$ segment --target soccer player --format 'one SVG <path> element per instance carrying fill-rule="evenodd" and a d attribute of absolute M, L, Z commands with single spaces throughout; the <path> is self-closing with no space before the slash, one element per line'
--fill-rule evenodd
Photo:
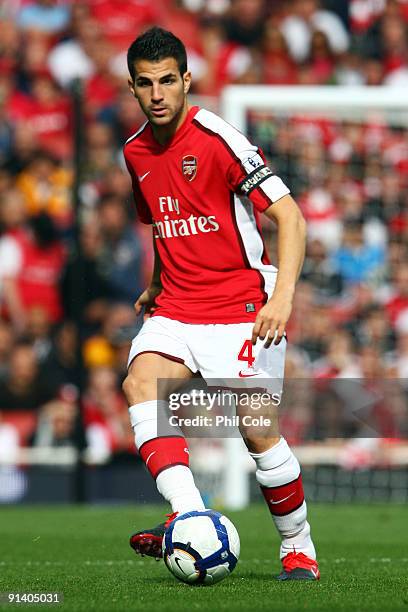
<path fill-rule="evenodd" d="M 187 443 L 182 434 L 161 436 L 157 424 L 157 412 L 166 395 L 174 390 L 174 378 L 185 382 L 198 372 L 205 379 L 245 379 L 245 385 L 258 377 L 282 379 L 286 344 L 285 328 L 291 312 L 295 286 L 303 262 L 305 243 L 305 222 L 287 187 L 266 165 L 262 152 L 233 127 L 212 112 L 188 105 L 187 96 L 191 82 L 184 45 L 171 33 L 156 27 L 140 35 L 128 49 L 129 87 L 148 120 L 125 144 L 124 155 L 131 177 L 139 220 L 153 227 L 155 262 L 151 283 L 135 303 L 136 311 L 151 314 L 134 340 L 130 351 L 128 373 L 123 385 L 127 399 L 138 452 L 155 481 L 159 492 L 171 504 L 172 512 L 167 521 L 152 529 L 142 530 L 131 537 L 130 544 L 137 553 L 160 557 L 163 531 L 177 513 L 205 509 L 190 469 Z M 317 580 L 319 575 L 314 545 L 311 538 L 299 464 L 284 438 L 276 433 L 257 437 L 248 430 L 243 438 L 256 465 L 256 477 L 281 538 L 280 556 L 283 568 L 278 578 L 282 580 Z M 270 264 L 264 246 L 259 223 L 259 213 L 264 213 L 278 225 L 278 270 Z M 167 388 L 158 393 L 158 379 L 168 379 Z"/>

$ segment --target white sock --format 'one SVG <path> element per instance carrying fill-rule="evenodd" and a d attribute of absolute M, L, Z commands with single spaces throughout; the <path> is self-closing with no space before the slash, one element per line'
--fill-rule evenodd
<path fill-rule="evenodd" d="M 195 485 L 193 475 L 190 469 L 185 466 L 178 465 L 167 469 L 162 472 L 157 476 L 156 483 L 159 493 L 170 503 L 173 512 L 177 512 L 181 514 L 194 510 L 204 510 L 205 507 L 198 489 Z"/>
<path fill-rule="evenodd" d="M 177 443 L 176 454 L 182 452 L 182 458 L 184 463 L 189 450 L 185 448 L 179 449 L 180 443 L 182 447 L 187 447 L 181 429 L 169 426 L 167 420 L 163 415 L 162 411 L 166 409 L 167 402 L 154 400 L 133 405 L 129 409 L 131 423 L 135 434 L 135 443 L 138 450 L 146 443 L 152 445 L 153 451 L 149 454 L 154 456 L 150 463 L 160 460 L 160 440 L 169 436 L 169 444 L 175 439 Z M 193 510 L 203 510 L 205 507 L 199 491 L 195 485 L 191 469 L 186 465 L 179 465 L 175 458 L 174 465 L 168 465 L 165 459 L 162 471 L 159 464 L 156 477 L 156 483 L 159 493 L 170 503 L 173 512 L 184 513 Z M 148 462 L 150 457 L 145 460 Z"/>
<path fill-rule="evenodd" d="M 280 558 L 284 557 L 290 552 L 301 552 L 313 559 L 317 557 L 310 533 L 310 526 L 307 520 L 307 507 L 303 495 L 303 489 L 301 484 L 299 463 L 289 447 L 285 439 L 281 437 L 280 441 L 268 450 L 260 454 L 250 453 L 257 465 L 256 476 L 269 507 L 276 527 L 281 537 Z"/>

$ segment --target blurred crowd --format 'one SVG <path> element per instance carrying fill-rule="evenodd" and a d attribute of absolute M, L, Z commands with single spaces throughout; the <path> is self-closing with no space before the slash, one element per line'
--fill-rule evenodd
<path fill-rule="evenodd" d="M 408 83 L 408 2 L 388 0 L 273 0 L 87 0 L 3 0 L 0 9 L 0 448 L 14 443 L 55 446 L 73 445 L 82 437 L 94 460 L 135 452 L 121 387 L 129 346 L 140 323 L 134 316 L 133 302 L 149 280 L 152 260 L 150 228 L 136 222 L 130 182 L 122 157 L 122 144 L 142 123 L 141 111 L 127 90 L 126 49 L 135 37 L 150 25 L 159 24 L 180 36 L 186 44 L 193 77 L 193 94 L 208 97 L 214 107 L 221 89 L 228 84 L 379 85 L 400 86 Z M 289 184 L 308 221 L 309 235 L 307 254 L 289 327 L 287 376 L 319 380 L 329 377 L 364 378 L 370 381 L 408 377 L 408 145 L 406 128 L 391 126 L 379 116 L 364 123 L 298 116 L 291 119 L 265 113 L 250 114 L 250 135 L 263 149 L 278 174 Z M 293 441 L 334 435 L 330 423 L 316 431 L 311 424 L 320 411 L 309 402 L 308 409 L 298 407 L 284 417 Z M 403 388 L 381 413 L 380 434 L 395 437 L 407 435 L 407 415 L 401 415 L 401 397 L 407 404 Z M 80 134 L 83 145 L 80 178 L 75 173 L 73 86 L 83 97 Z"/>

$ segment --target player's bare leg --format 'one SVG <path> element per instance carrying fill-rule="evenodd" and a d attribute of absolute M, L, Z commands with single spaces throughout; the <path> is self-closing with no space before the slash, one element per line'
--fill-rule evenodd
<path fill-rule="evenodd" d="M 271 423 L 269 427 L 240 426 L 240 430 L 251 457 L 255 460 L 257 468 L 256 477 L 281 539 L 280 556 L 283 568 L 278 580 L 318 580 L 320 576 L 314 547 L 310 534 L 310 526 L 307 520 L 307 509 L 304 497 L 301 473 L 299 463 L 289 447 L 285 439 L 279 435 L 278 415 L 276 407 L 271 405 L 265 412 Z M 248 414 L 248 407 L 243 408 L 238 406 L 238 412 L 241 416 L 240 423 L 244 414 Z"/>
<path fill-rule="evenodd" d="M 192 377 L 191 371 L 183 364 L 154 353 L 145 353 L 137 355 L 129 367 L 128 375 L 123 384 L 123 389 L 128 401 L 131 422 L 135 435 L 135 442 L 139 453 L 147 468 L 155 480 L 158 490 L 171 505 L 172 511 L 169 520 L 177 513 L 182 513 L 192 510 L 204 510 L 204 505 L 189 467 L 189 455 L 187 443 L 180 430 L 161 437 L 157 417 L 161 402 L 165 402 L 169 393 L 173 392 L 186 380 Z M 158 558 L 162 556 L 161 547 L 162 539 L 168 520 L 156 527 L 136 533 L 131 538 L 130 543 L 136 552 Z M 158 389 L 158 379 L 160 379 L 160 389 Z"/>

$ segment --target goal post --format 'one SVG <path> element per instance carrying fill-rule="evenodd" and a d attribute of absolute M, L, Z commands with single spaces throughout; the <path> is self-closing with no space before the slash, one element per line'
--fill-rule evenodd
<path fill-rule="evenodd" d="M 362 119 L 369 110 L 382 110 L 391 115 L 397 113 L 397 117 L 408 126 L 408 88 L 395 87 L 337 86 L 247 86 L 234 85 L 225 87 L 222 93 L 220 109 L 222 117 L 228 122 L 245 134 L 247 127 L 247 114 L 249 110 L 257 110 L 311 113 L 315 111 L 326 111 L 340 119 L 345 118 Z"/>

